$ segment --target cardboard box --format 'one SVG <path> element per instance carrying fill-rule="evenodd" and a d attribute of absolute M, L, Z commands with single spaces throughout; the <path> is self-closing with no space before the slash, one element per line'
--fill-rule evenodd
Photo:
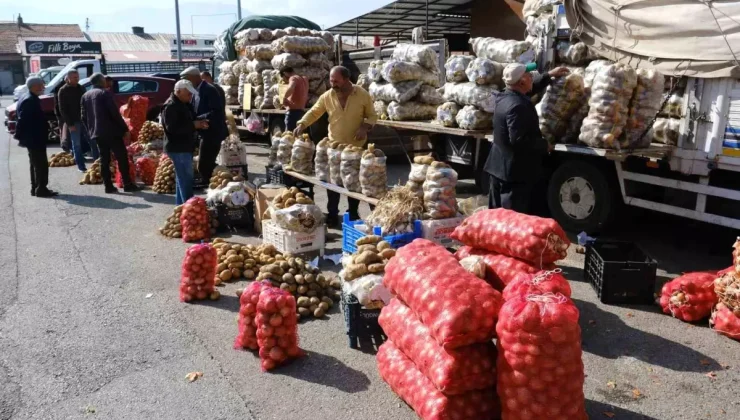
<path fill-rule="evenodd" d="M 447 248 L 461 245 L 460 243 L 450 238 L 451 233 L 461 224 L 465 217 L 457 217 L 453 218 L 432 220 L 422 220 L 422 237 L 443 246 Z"/>
<path fill-rule="evenodd" d="M 268 208 L 268 204 L 277 196 L 287 190 L 285 187 L 272 184 L 265 184 L 258 189 L 255 201 L 254 229 L 261 234 L 262 230 L 262 216 Z"/>

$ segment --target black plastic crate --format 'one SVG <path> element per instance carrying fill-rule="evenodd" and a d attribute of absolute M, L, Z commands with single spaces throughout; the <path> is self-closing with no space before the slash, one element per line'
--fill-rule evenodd
<path fill-rule="evenodd" d="M 607 304 L 653 304 L 657 267 L 657 262 L 648 255 L 632 242 L 598 240 L 587 247 L 584 269 L 584 279 L 590 283 L 596 292 L 600 302 Z"/>
<path fill-rule="evenodd" d="M 342 311 L 344 315 L 349 343 L 349 347 L 354 349 L 358 348 L 359 340 L 364 339 L 374 339 L 377 347 L 385 341 L 386 337 L 378 322 L 381 310 L 379 309 L 365 309 L 359 302 L 355 296 L 343 292 L 341 301 Z"/>
<path fill-rule="evenodd" d="M 254 226 L 254 207 L 252 201 L 245 206 L 237 207 L 229 207 L 223 204 L 219 204 L 215 207 L 217 219 L 219 223 L 219 226 L 230 230 L 243 229 L 252 231 Z"/>
<path fill-rule="evenodd" d="M 280 166 L 265 166 L 267 183 L 274 184 L 284 185 L 289 188 L 294 187 L 301 189 L 310 197 L 314 197 L 313 184 L 300 180 L 285 174 Z"/>

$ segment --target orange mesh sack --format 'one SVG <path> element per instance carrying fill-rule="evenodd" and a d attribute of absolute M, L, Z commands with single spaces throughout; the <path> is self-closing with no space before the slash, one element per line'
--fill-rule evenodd
<path fill-rule="evenodd" d="M 571 288 L 569 283 L 562 274 L 562 270 L 557 269 L 548 271 L 541 271 L 535 274 L 519 273 L 506 287 L 503 292 L 504 302 L 516 297 L 525 297 L 531 294 L 559 293 L 569 298 L 571 297 Z"/>
<path fill-rule="evenodd" d="M 432 336 L 441 346 L 450 349 L 491 340 L 495 332 L 495 324 L 502 301 L 501 294 L 483 280 L 465 270 L 452 255 L 443 247 L 425 239 L 415 239 L 412 243 L 401 248 L 386 266 L 383 283 L 389 291 L 406 304 L 429 329 Z"/>
<path fill-rule="evenodd" d="M 144 156 L 136 159 L 135 166 L 136 172 L 139 178 L 146 185 L 153 185 L 157 169 L 159 163 L 159 159 L 155 157 L 149 156 Z"/>
<path fill-rule="evenodd" d="M 209 218 L 206 203 L 204 199 L 200 197 L 192 197 L 184 204 L 182 212 L 180 216 L 180 223 L 182 226 L 182 238 L 184 242 L 198 241 L 210 238 L 210 231 Z"/>
<path fill-rule="evenodd" d="M 703 272 L 687 273 L 666 283 L 661 290 L 660 304 L 664 313 L 670 314 L 674 317 L 686 322 L 695 322 L 710 316 L 713 308 L 718 300 L 714 287 L 715 274 Z"/>
<path fill-rule="evenodd" d="M 286 363 L 295 358 L 302 356 L 303 352 L 298 346 L 296 303 L 295 298 L 286 290 L 271 287 L 263 289 L 260 293 L 255 320 L 257 328 L 256 334 L 259 347 L 262 371 L 268 371 Z"/>
<path fill-rule="evenodd" d="M 719 333 L 735 340 L 740 341 L 740 309 L 733 311 L 728 306 L 723 303 L 719 303 L 710 318 L 710 327 Z"/>
<path fill-rule="evenodd" d="M 259 349 L 256 332 L 257 331 L 256 320 L 256 316 L 260 293 L 264 289 L 272 286 L 268 281 L 257 281 L 250 284 L 242 293 L 240 297 L 240 309 L 238 317 L 238 333 L 233 347 L 240 350 L 241 348 L 255 350 Z"/>
<path fill-rule="evenodd" d="M 447 395 L 463 394 L 469 391 L 495 387 L 496 381 L 495 365 L 496 357 L 496 348 L 492 342 L 480 343 L 449 350 L 442 348 L 431 336 L 428 328 L 421 323 L 410 309 L 397 299 L 392 299 L 390 304 L 382 309 L 378 322 L 383 330 L 396 347 L 404 353 L 438 390 Z"/>
<path fill-rule="evenodd" d="M 136 171 L 134 162 L 130 154 L 128 157 L 129 177 L 132 183 L 136 183 Z M 122 176 L 117 161 L 116 162 L 115 183 L 119 188 L 123 188 L 124 184 Z"/>
<path fill-rule="evenodd" d="M 189 302 L 195 300 L 202 300 L 210 297 L 214 290 L 217 260 L 217 254 L 216 249 L 209 244 L 197 244 L 188 248 L 182 264 L 180 287 L 180 300 L 183 302 Z"/>
<path fill-rule="evenodd" d="M 496 290 L 503 291 L 506 285 L 513 281 L 520 273 L 535 274 L 541 270 L 534 264 L 511 257 L 493 252 L 479 249 L 475 249 L 469 246 L 463 246 L 457 249 L 455 256 L 460 260 L 469 256 L 481 256 L 487 267 L 486 274 L 486 281 L 493 286 Z M 553 264 L 544 264 L 543 270 L 553 270 L 557 267 Z"/>

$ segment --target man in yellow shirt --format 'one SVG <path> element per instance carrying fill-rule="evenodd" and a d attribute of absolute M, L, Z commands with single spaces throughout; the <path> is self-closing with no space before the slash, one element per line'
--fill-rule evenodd
<path fill-rule="evenodd" d="M 377 120 L 371 96 L 362 87 L 353 85 L 350 79 L 350 72 L 346 67 L 336 66 L 330 71 L 330 81 L 331 89 L 323 94 L 314 105 L 299 122 L 294 132 L 296 136 L 300 135 L 306 128 L 318 120 L 326 112 L 329 116 L 329 124 L 328 135 L 330 140 L 350 145 L 363 146 L 367 140 L 367 134 Z M 327 225 L 338 225 L 338 219 L 340 194 L 332 191 L 327 191 L 328 199 L 327 209 L 328 213 Z M 360 201 L 348 197 L 348 206 L 351 220 L 359 219 L 358 209 Z"/>

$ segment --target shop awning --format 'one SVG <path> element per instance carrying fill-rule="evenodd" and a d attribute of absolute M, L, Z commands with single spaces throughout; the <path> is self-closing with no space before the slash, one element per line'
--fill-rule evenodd
<path fill-rule="evenodd" d="M 387 38 L 392 37 L 410 37 L 410 31 L 416 27 L 428 25 L 428 37 L 439 37 L 446 34 L 468 34 L 470 30 L 470 16 L 472 0 L 399 0 L 378 9 L 327 29 L 330 32 L 347 36 L 378 36 Z"/>

